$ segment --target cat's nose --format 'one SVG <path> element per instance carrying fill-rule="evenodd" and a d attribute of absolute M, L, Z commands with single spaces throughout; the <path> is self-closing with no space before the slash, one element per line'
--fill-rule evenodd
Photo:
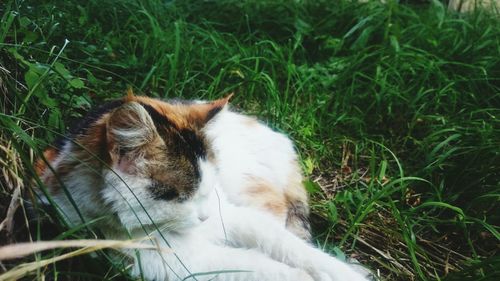
<path fill-rule="evenodd" d="M 208 219 L 210 217 L 207 215 L 199 215 L 198 217 L 201 222 L 202 222 Z"/>

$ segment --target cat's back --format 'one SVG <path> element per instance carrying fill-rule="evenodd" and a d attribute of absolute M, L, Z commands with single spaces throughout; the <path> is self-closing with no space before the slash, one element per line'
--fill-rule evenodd
<path fill-rule="evenodd" d="M 205 132 L 210 140 L 215 157 L 220 183 L 229 200 L 238 205 L 256 207 L 271 213 L 277 218 L 286 224 L 288 228 L 303 238 L 309 238 L 308 208 L 307 195 L 302 183 L 302 176 L 294 146 L 288 137 L 273 130 L 252 117 L 237 113 L 226 109 L 207 125 Z"/>
<path fill-rule="evenodd" d="M 223 169 L 226 172 L 221 174 L 226 181 L 237 182 L 246 182 L 259 179 L 267 181 L 280 191 L 284 190 L 289 181 L 289 176 L 298 174 L 296 154 L 293 148 L 291 141 L 285 136 L 272 130 L 258 121 L 254 118 L 230 111 L 227 111 L 220 114 L 216 120 L 208 126 L 206 132 L 210 139 L 213 147 L 219 169 Z M 231 188 L 236 192 L 237 188 Z"/>

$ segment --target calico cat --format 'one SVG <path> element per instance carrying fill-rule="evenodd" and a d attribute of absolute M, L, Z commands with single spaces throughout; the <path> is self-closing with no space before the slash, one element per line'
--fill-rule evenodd
<path fill-rule="evenodd" d="M 133 250 L 121 250 L 135 261 L 130 274 L 137 276 L 141 274 L 148 280 L 180 280 L 289 281 L 366 280 L 349 266 L 315 248 L 306 241 L 310 238 L 309 232 L 307 195 L 302 184 L 302 177 L 292 143 L 287 137 L 272 130 L 255 119 L 229 110 L 227 103 L 231 96 L 211 102 L 168 102 L 130 94 L 123 99 L 111 102 L 90 114 L 71 133 L 67 140 L 44 152 L 45 161 L 39 161 L 36 167 L 52 198 L 68 221 L 75 226 L 91 219 L 101 218 L 95 225 L 109 239 L 141 238 L 148 235 L 158 247 L 173 249 L 174 253 L 163 251 L 141 250 L 139 256 Z"/>

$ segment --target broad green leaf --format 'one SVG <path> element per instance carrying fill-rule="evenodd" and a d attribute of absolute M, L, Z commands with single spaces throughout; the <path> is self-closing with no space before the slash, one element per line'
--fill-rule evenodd
<path fill-rule="evenodd" d="M 39 80 L 41 76 L 30 68 L 25 74 L 24 77 L 26 84 L 30 90 L 32 89 Z"/>
<path fill-rule="evenodd" d="M 71 87 L 79 89 L 84 87 L 84 83 L 81 79 L 77 78 L 76 78 L 69 80 L 69 85 L 70 83 Z"/>

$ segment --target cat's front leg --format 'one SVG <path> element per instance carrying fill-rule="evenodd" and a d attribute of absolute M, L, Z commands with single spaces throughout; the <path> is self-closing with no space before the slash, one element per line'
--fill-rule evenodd
<path fill-rule="evenodd" d="M 172 253 L 160 253 L 155 251 L 147 250 L 141 251 L 140 256 L 140 267 L 137 258 L 135 264 L 134 275 L 140 275 L 140 269 L 147 280 L 173 280 L 206 281 L 210 280 L 225 281 L 319 281 L 314 279 L 303 269 L 295 268 L 272 259 L 255 250 L 226 247 L 212 244 L 203 237 L 199 235 L 189 237 L 192 239 L 185 239 L 171 242 L 176 255 Z"/>
<path fill-rule="evenodd" d="M 238 281 L 319 281 L 312 278 L 305 270 L 291 267 L 285 264 L 272 259 L 255 250 L 223 247 L 215 247 L 209 252 L 213 252 L 208 256 L 200 256 L 192 260 L 193 269 L 199 272 L 222 272 L 215 274 L 210 274 L 203 277 L 205 278 L 195 277 L 199 280 Z M 185 280 L 196 280 L 194 278 Z"/>
<path fill-rule="evenodd" d="M 213 224 L 223 224 L 228 241 L 234 245 L 240 247 L 255 248 L 277 261 L 285 263 L 293 267 L 301 268 L 310 273 L 315 280 L 352 281 L 363 281 L 368 280 L 347 264 L 315 248 L 290 232 L 274 218 L 265 213 L 252 209 L 244 207 L 239 207 L 228 203 L 221 207 L 221 217 L 217 218 L 211 218 Z"/>

